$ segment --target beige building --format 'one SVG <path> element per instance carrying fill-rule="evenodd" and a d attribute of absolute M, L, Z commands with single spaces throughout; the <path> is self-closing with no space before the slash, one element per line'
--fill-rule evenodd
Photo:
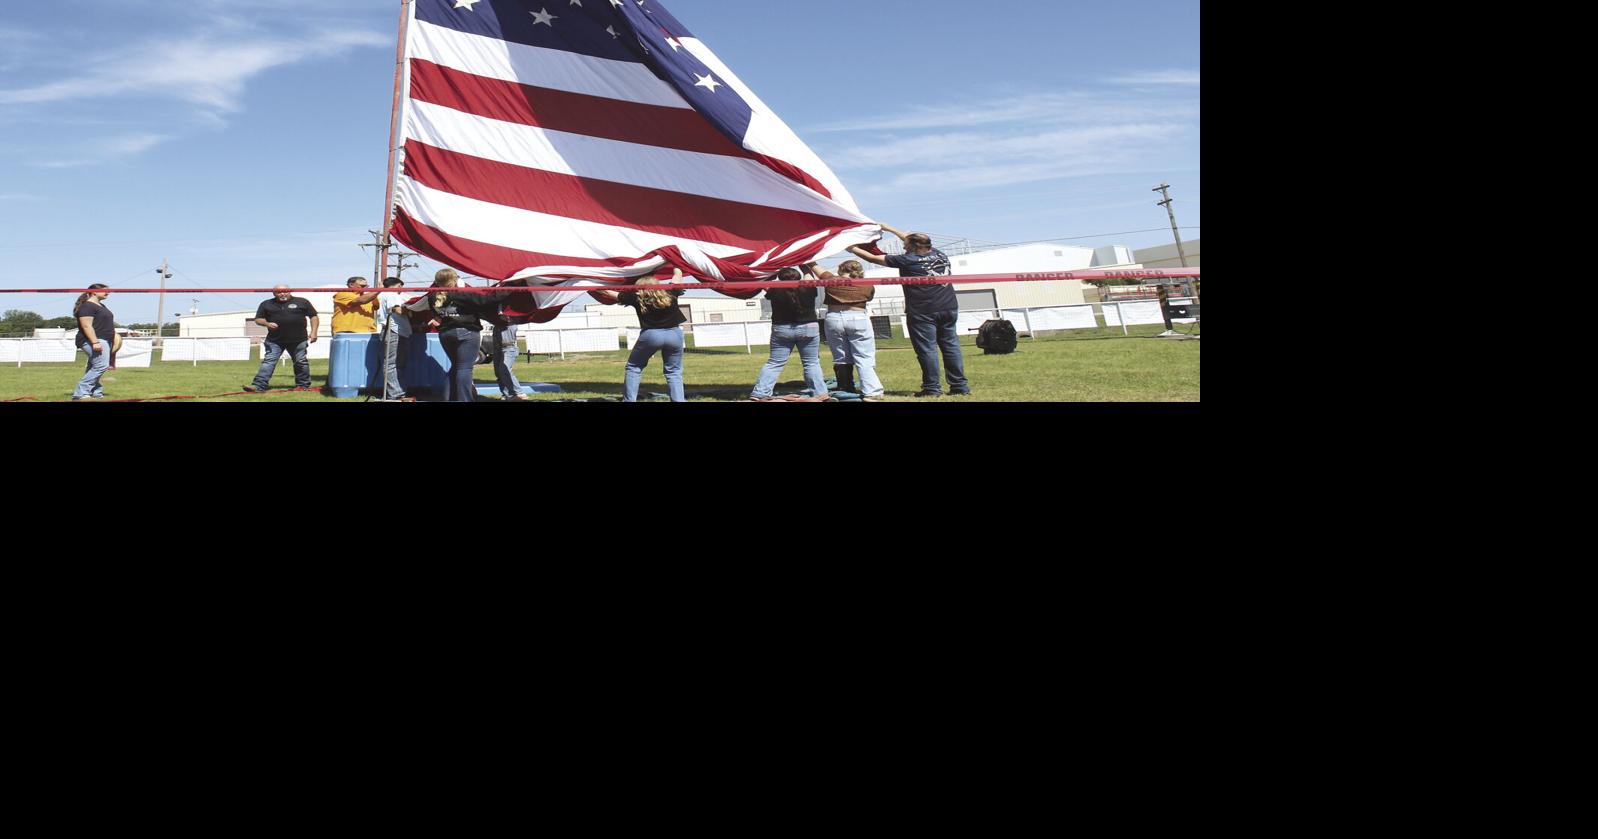
<path fill-rule="evenodd" d="M 1158 269 L 1182 268 L 1180 257 L 1177 247 L 1174 242 L 1172 244 L 1139 250 L 1135 253 L 1135 257 L 1145 268 Z M 1183 249 L 1187 255 L 1188 267 L 1195 268 L 1200 267 L 1200 240 L 1183 241 Z"/>

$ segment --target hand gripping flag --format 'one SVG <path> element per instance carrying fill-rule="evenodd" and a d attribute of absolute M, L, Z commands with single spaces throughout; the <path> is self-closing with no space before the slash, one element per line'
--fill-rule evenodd
<path fill-rule="evenodd" d="M 530 285 L 571 288 L 630 282 L 645 275 L 669 276 L 673 267 L 710 281 L 749 281 L 877 239 L 880 234 L 832 171 L 721 61 L 655 0 L 416 0 L 407 32 L 409 90 L 404 109 L 403 165 L 397 183 L 394 237 L 420 253 L 466 272 L 495 280 L 527 278 Z M 513 321 L 548 321 L 583 291 L 514 294 L 505 311 Z"/>

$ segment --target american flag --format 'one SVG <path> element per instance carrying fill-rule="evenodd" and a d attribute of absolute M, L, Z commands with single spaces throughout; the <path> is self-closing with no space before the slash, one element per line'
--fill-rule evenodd
<path fill-rule="evenodd" d="M 409 90 L 404 106 L 403 164 L 397 183 L 394 237 L 418 252 L 468 273 L 496 280 L 528 277 L 534 284 L 575 288 L 670 274 L 673 267 L 706 280 L 749 281 L 877 239 L 880 234 L 831 170 L 717 56 L 655 0 L 415 0 L 407 32 Z M 583 291 L 523 293 L 507 309 L 513 320 L 548 321 Z"/>

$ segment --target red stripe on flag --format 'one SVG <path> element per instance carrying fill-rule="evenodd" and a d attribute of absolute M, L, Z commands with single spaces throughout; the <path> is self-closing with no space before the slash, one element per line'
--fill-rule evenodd
<path fill-rule="evenodd" d="M 850 221 L 797 211 L 532 169 L 466 155 L 411 140 L 405 144 L 405 173 L 417 182 L 431 188 L 503 206 L 628 229 L 763 252 L 783 242 L 808 236 L 819 230 L 855 224 Z"/>
<path fill-rule="evenodd" d="M 538 87 L 474 75 L 413 58 L 411 98 L 471 114 L 500 121 L 618 141 L 644 144 L 693 152 L 754 159 L 754 155 L 729 141 L 694 110 L 635 103 Z"/>
<path fill-rule="evenodd" d="M 549 89 L 471 74 L 419 59 L 412 59 L 411 98 L 481 117 L 507 122 L 605 139 L 754 160 L 772 170 L 831 199 L 831 193 L 818 180 L 791 163 L 749 150 L 730 141 L 694 110 L 644 104 Z"/>
<path fill-rule="evenodd" d="M 504 280 L 529 267 L 544 265 L 556 265 L 580 267 L 621 267 L 635 263 L 637 259 L 615 258 L 605 260 L 534 252 L 483 243 L 444 232 L 415 220 L 402 208 L 398 208 L 393 230 L 395 237 L 418 252 L 442 263 L 454 266 L 468 273 L 494 280 Z"/>

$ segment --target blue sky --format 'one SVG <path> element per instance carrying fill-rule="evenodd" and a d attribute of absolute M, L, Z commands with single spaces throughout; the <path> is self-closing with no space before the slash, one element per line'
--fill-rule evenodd
<path fill-rule="evenodd" d="M 75 287 L 94 282 L 152 288 L 163 256 L 175 266 L 167 317 L 192 305 L 181 288 L 319 286 L 371 271 L 371 258 L 357 246 L 381 220 L 398 4 L 395 0 L 54 0 L 48 3 L 7 2 L 0 10 L 0 259 L 8 267 L 0 288 Z M 1002 243 L 1081 236 L 1080 244 L 1143 247 L 1171 242 L 1167 219 L 1151 188 L 1170 181 L 1185 239 L 1200 238 L 1200 25 L 1198 0 L 815 0 L 809 1 L 665 0 L 665 5 L 728 64 L 834 168 L 870 215 L 901 228 Z M 3 294 L 0 307 L 64 315 L 70 298 Z M 122 322 L 154 320 L 155 297 L 129 295 L 111 301 Z M 202 295 L 201 312 L 253 308 L 259 295 Z"/>

